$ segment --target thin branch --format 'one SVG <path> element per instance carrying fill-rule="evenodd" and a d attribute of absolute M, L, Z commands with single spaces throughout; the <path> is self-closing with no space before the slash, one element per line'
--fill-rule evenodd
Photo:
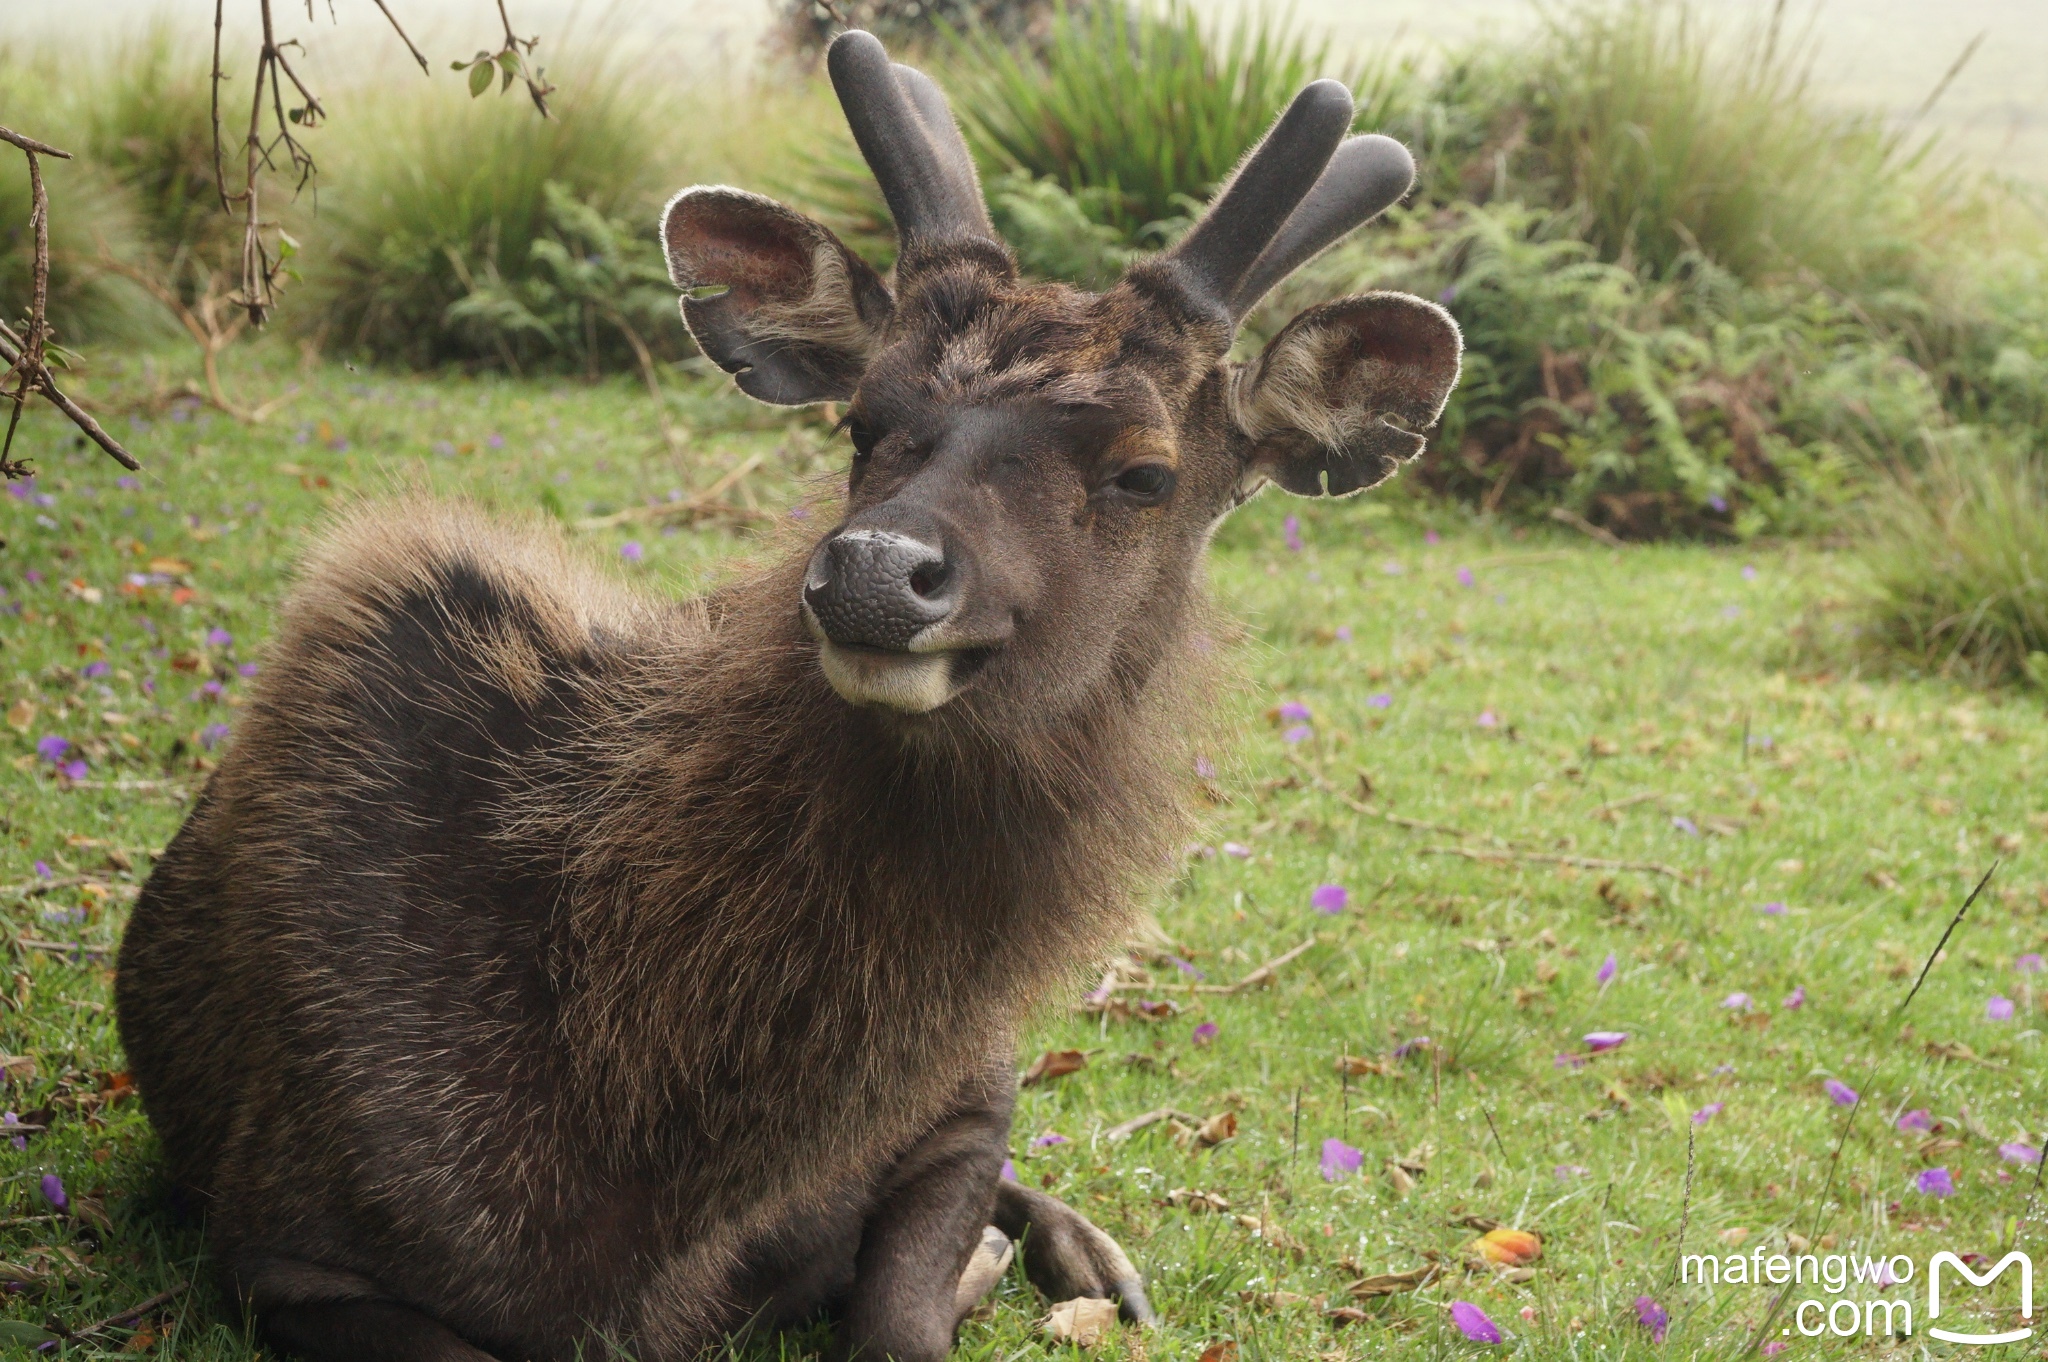
<path fill-rule="evenodd" d="M 189 1288 L 189 1282 L 180 1282 L 172 1287 L 133 1306 L 74 1330 L 66 1331 L 65 1338 L 76 1340 L 134 1319 L 162 1306 L 177 1298 Z"/>
<path fill-rule="evenodd" d="M 1659 874 L 1683 881 L 1691 878 L 1680 870 L 1660 862 L 1641 862 L 1507 849 L 1477 849 L 1454 847 L 1423 847 L 1418 854 L 1456 856 L 1475 861 L 1498 862 L 1523 861 L 1562 865 L 1591 869 L 1632 871 Z"/>
<path fill-rule="evenodd" d="M 0 139 L 24 152 L 30 176 L 32 247 L 30 306 L 25 337 L 0 320 L 0 359 L 7 366 L 0 373 L 0 398 L 13 404 L 4 440 L 0 442 L 0 476 L 9 479 L 27 476 L 27 464 L 8 460 L 25 402 L 33 395 L 42 395 L 98 445 L 126 468 L 139 471 L 140 465 L 130 454 L 59 388 L 46 361 L 46 346 L 50 333 L 46 317 L 50 263 L 47 192 L 41 174 L 40 157 L 45 154 L 69 161 L 69 153 L 0 126 Z"/>
<path fill-rule="evenodd" d="M 423 74 L 430 74 L 430 67 L 428 59 L 413 42 L 386 5 L 383 0 L 373 0 L 373 2 L 405 45 L 422 70 Z"/>

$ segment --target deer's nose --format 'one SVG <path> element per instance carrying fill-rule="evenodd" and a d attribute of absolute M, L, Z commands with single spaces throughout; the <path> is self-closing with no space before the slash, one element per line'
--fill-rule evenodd
<path fill-rule="evenodd" d="M 955 577 L 942 550 L 917 539 L 889 531 L 856 529 L 842 532 L 819 546 L 808 567 L 803 596 L 816 623 L 833 644 L 905 652 L 919 633 L 949 617 L 956 603 Z"/>

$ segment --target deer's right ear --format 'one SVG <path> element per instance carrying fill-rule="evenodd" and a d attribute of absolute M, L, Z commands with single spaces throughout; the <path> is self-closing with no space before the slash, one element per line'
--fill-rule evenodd
<path fill-rule="evenodd" d="M 733 188 L 703 185 L 680 193 L 664 210 L 661 232 L 671 279 L 685 293 L 680 308 L 692 335 L 705 354 L 734 377 L 739 389 L 762 401 L 790 406 L 851 397 L 893 312 L 894 300 L 880 276 L 823 226 L 767 198 Z"/>

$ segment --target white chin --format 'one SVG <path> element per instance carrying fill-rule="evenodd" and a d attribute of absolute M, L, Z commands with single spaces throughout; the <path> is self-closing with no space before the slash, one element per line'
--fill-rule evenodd
<path fill-rule="evenodd" d="M 840 696 L 851 704 L 882 707 L 908 713 L 924 713 L 938 708 L 953 697 L 952 657 L 949 652 L 913 653 L 887 653 L 842 648 L 828 641 L 820 642 L 819 663 L 829 683 Z"/>

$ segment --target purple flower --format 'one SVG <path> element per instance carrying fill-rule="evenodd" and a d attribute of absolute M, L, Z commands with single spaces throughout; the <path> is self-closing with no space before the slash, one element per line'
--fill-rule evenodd
<path fill-rule="evenodd" d="M 1032 1139 L 1029 1143 L 1029 1148 L 1041 1148 L 1070 1143 L 1068 1137 L 1052 1132 L 1048 1132 Z"/>
<path fill-rule="evenodd" d="M 1585 1062 L 1585 1056 L 1575 1053 L 1560 1053 L 1554 1057 L 1553 1067 L 1558 1069 L 1569 1068 L 1575 1070 L 1582 1068 Z"/>
<path fill-rule="evenodd" d="M 33 862 L 32 869 L 34 874 L 39 878 L 47 880 L 53 877 L 53 872 L 47 862 L 39 859 Z"/>
<path fill-rule="evenodd" d="M 1018 1181 L 1017 1172 L 1013 1161 L 1007 1158 L 1003 1162 L 999 1175 L 1001 1179 L 1013 1182 Z"/>
<path fill-rule="evenodd" d="M 252 678 L 259 674 L 260 669 L 259 664 L 252 662 L 245 662 L 236 668 L 237 673 L 244 678 Z"/>
<path fill-rule="evenodd" d="M 1311 905 L 1316 911 L 1329 915 L 1335 915 L 1343 912 L 1348 904 L 1348 892 L 1345 887 L 1334 884 L 1323 884 L 1317 886 L 1311 893 Z"/>
<path fill-rule="evenodd" d="M 1577 1177 L 1585 1176 L 1590 1170 L 1585 1166 L 1565 1164 L 1559 1164 L 1554 1169 L 1554 1177 L 1560 1181 L 1569 1181 Z"/>
<path fill-rule="evenodd" d="M 1313 736 L 1313 730 L 1309 725 L 1295 725 L 1283 732 L 1283 741 L 1290 745 L 1295 745 L 1307 740 Z"/>
<path fill-rule="evenodd" d="M 1752 1005 L 1753 999 L 1747 993 L 1738 991 L 1730 994 L 1722 1000 L 1719 1005 L 1722 1009 L 1742 1011 L 1748 1010 Z"/>
<path fill-rule="evenodd" d="M 1717 513 L 1725 513 L 1728 509 L 1728 503 L 1724 497 L 1716 495 L 1709 498 L 1707 503 L 1710 508 Z"/>
<path fill-rule="evenodd" d="M 1667 1311 L 1646 1294 L 1636 1298 L 1635 1307 L 1638 1318 L 1642 1326 L 1650 1330 L 1653 1342 L 1661 1344 L 1665 1339 L 1670 1317 Z"/>
<path fill-rule="evenodd" d="M 87 763 L 82 758 L 65 763 L 58 768 L 60 774 L 69 781 L 79 781 L 85 779 L 88 773 Z"/>
<path fill-rule="evenodd" d="M 1626 1042 L 1630 1033 L 1615 1031 L 1596 1031 L 1584 1035 L 1583 1040 L 1591 1053 L 1600 1053 L 1616 1049 Z"/>
<path fill-rule="evenodd" d="M 1758 911 L 1766 916 L 1785 916 L 1788 911 L 1786 904 L 1780 901 L 1774 901 L 1762 904 Z"/>
<path fill-rule="evenodd" d="M 56 1173 L 46 1173 L 41 1179 L 40 1186 L 42 1194 L 48 1203 L 61 1212 L 67 1209 L 69 1200 L 61 1180 Z"/>
<path fill-rule="evenodd" d="M 1277 708 L 1281 720 L 1295 723 L 1306 722 L 1312 718 L 1310 709 L 1304 704 L 1298 701 L 1285 701 Z"/>
<path fill-rule="evenodd" d="M 1336 628 L 1334 632 L 1336 640 L 1349 643 L 1353 637 L 1353 631 L 1349 625 L 1341 625 Z"/>
<path fill-rule="evenodd" d="M 1437 544 L 1442 540 L 1440 535 L 1435 529 L 1430 529 L 1425 532 L 1424 540 L 1426 544 L 1433 545 Z"/>
<path fill-rule="evenodd" d="M 1358 1172 L 1362 1166 L 1363 1156 L 1362 1151 L 1334 1137 L 1325 1139 L 1322 1146 L 1321 1163 L 1321 1172 L 1326 1181 L 1336 1182 Z"/>
<path fill-rule="evenodd" d="M 1931 1131 L 1933 1124 L 1931 1113 L 1928 1109 L 1912 1109 L 1900 1115 L 1895 1122 L 1895 1128 L 1900 1131 Z"/>
<path fill-rule="evenodd" d="M 1753 565 L 1745 564 L 1741 570 L 1741 575 L 1744 580 L 1749 581 L 1753 581 L 1757 579 L 1758 575 L 1758 569 Z"/>
<path fill-rule="evenodd" d="M 1610 951 L 1596 973 L 1596 981 L 1602 990 L 1609 985 L 1615 977 L 1618 967 L 1615 955 Z"/>
<path fill-rule="evenodd" d="M 1225 855 L 1238 859 L 1249 860 L 1254 854 L 1248 846 L 1237 842 L 1227 841 L 1222 844 L 1222 850 Z"/>
<path fill-rule="evenodd" d="M 1670 820 L 1670 826 L 1690 836 L 1698 837 L 1700 833 L 1696 823 L 1688 817 L 1681 815 L 1674 815 Z"/>
<path fill-rule="evenodd" d="M 2042 1152 L 2039 1147 L 2020 1142 L 2009 1142 L 1998 1146 L 1998 1153 L 2005 1161 L 2025 1165 L 2039 1164 L 2042 1159 Z"/>
<path fill-rule="evenodd" d="M 1168 955 L 1167 959 L 1184 975 L 1199 980 L 1206 978 L 1206 973 L 1191 962 L 1178 956 Z"/>
<path fill-rule="evenodd" d="M 493 450 L 504 448 L 505 440 L 502 434 L 493 432 L 486 439 L 486 445 Z"/>
<path fill-rule="evenodd" d="M 1469 588 L 1475 586 L 1475 577 L 1470 567 L 1461 567 L 1457 570 L 1456 579 L 1461 585 Z"/>
<path fill-rule="evenodd" d="M 1499 724 L 1499 718 L 1492 709 L 1488 708 L 1481 712 L 1476 721 L 1477 725 L 1483 728 L 1496 728 Z"/>
<path fill-rule="evenodd" d="M 1368 696 L 1367 703 L 1370 707 L 1380 709 L 1389 709 L 1393 703 L 1393 696 L 1389 693 L 1381 692 Z"/>
<path fill-rule="evenodd" d="M 229 725 L 220 723 L 216 723 L 204 727 L 199 735 L 201 744 L 206 750 L 212 750 L 229 732 Z"/>
<path fill-rule="evenodd" d="M 111 670 L 110 664 L 103 660 L 96 660 L 86 665 L 82 670 L 82 676 L 87 679 L 96 679 L 107 675 Z"/>
<path fill-rule="evenodd" d="M 1432 1044 L 1431 1038 L 1427 1036 L 1418 1036 L 1397 1045 L 1392 1052 L 1392 1057 L 1396 1059 L 1404 1059 L 1412 1053 L 1430 1048 Z"/>
<path fill-rule="evenodd" d="M 1198 778 L 1205 780 L 1215 780 L 1217 773 L 1217 769 L 1213 761 L 1206 756 L 1197 756 L 1193 767 Z"/>
<path fill-rule="evenodd" d="M 232 644 L 232 635 L 227 631 L 217 627 L 209 629 L 205 637 L 205 641 L 208 646 L 219 647 L 226 647 Z"/>
<path fill-rule="evenodd" d="M 41 738 L 36 745 L 37 754 L 44 760 L 53 764 L 59 764 L 72 744 L 61 736 L 51 735 Z"/>
<path fill-rule="evenodd" d="M 1944 1198 L 1956 1194 L 1957 1189 L 1949 1170 L 1945 1167 L 1939 1166 L 1923 1170 L 1915 1180 L 1915 1186 L 1919 1192 L 1939 1198 Z"/>
<path fill-rule="evenodd" d="M 643 546 L 637 541 L 628 541 L 620 546 L 621 556 L 628 562 L 640 562 L 644 556 Z"/>
<path fill-rule="evenodd" d="M 2016 970 L 2023 974 L 2037 974 L 2043 972 L 2044 966 L 2043 955 L 2031 952 L 2020 956 L 2014 962 Z"/>
<path fill-rule="evenodd" d="M 1304 547 L 1300 532 L 1300 522 L 1298 516 L 1291 514 L 1284 519 L 1283 530 L 1287 547 L 1290 551 L 1300 553 Z"/>
<path fill-rule="evenodd" d="M 210 700 L 217 699 L 223 694 L 224 688 L 222 683 L 217 680 L 209 680 L 202 685 L 199 691 Z"/>
<path fill-rule="evenodd" d="M 2015 1009 L 2013 1002 L 2002 995 L 1995 995 L 1986 1003 L 1986 1016 L 1989 1021 L 2004 1022 L 2013 1019 Z"/>
<path fill-rule="evenodd" d="M 1721 1113 L 1724 1108 L 1724 1103 L 1718 1101 L 1709 1103 L 1692 1113 L 1691 1122 L 1696 1126 L 1704 1126 Z"/>
<path fill-rule="evenodd" d="M 1824 1085 L 1825 1092 L 1835 1104 L 1843 1106 L 1855 1106 L 1860 1100 L 1860 1095 L 1846 1084 L 1835 1078 L 1829 1078 Z"/>
<path fill-rule="evenodd" d="M 1500 1344 L 1504 1339 L 1499 1329 L 1477 1305 L 1466 1301 L 1453 1301 L 1450 1307 L 1451 1318 L 1456 1327 L 1471 1341 L 1487 1344 Z"/>
<path fill-rule="evenodd" d="M 1192 1043 L 1198 1046 L 1205 1046 L 1212 1042 L 1220 1032 L 1219 1026 L 1213 1022 L 1204 1022 L 1197 1026 L 1192 1033 Z"/>
<path fill-rule="evenodd" d="M 1802 985 L 1798 985 L 1782 1002 L 1782 1007 L 1786 1010 L 1800 1010 L 1806 1003 L 1806 991 Z"/>

